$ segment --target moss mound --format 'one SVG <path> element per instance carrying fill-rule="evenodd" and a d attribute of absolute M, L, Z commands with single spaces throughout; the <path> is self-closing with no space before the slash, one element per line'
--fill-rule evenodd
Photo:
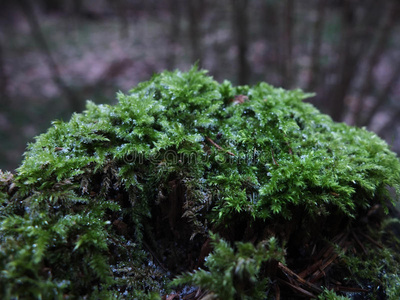
<path fill-rule="evenodd" d="M 4 299 L 73 299 L 80 297 L 87 299 L 111 298 L 134 299 L 191 299 L 296 299 L 300 297 L 318 297 L 322 299 L 338 299 L 353 295 L 376 298 L 397 297 L 400 292 L 398 241 L 394 232 L 399 229 L 389 213 L 394 214 L 389 187 L 400 190 L 400 162 L 379 137 L 369 131 L 336 123 L 302 100 L 309 96 L 298 90 L 288 91 L 262 83 L 252 87 L 244 86 L 233 87 L 229 82 L 218 83 L 195 67 L 188 72 L 164 72 L 139 85 L 127 94 L 118 93 L 118 104 L 113 106 L 88 103 L 85 113 L 73 115 L 69 122 L 55 121 L 50 129 L 30 145 L 16 174 L 0 172 L 0 288 Z"/>

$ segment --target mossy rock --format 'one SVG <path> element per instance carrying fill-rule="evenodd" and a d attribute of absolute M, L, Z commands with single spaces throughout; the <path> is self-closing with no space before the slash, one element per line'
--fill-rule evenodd
<path fill-rule="evenodd" d="M 55 121 L 50 129 L 29 146 L 22 163 L 14 175 L 8 172 L 0 172 L 0 288 L 3 299 L 157 299 L 175 294 L 175 299 L 217 298 L 222 299 L 295 299 L 303 297 L 318 297 L 322 299 L 339 299 L 356 294 L 366 299 L 397 298 L 400 292 L 398 240 L 394 233 L 398 228 L 393 218 L 394 191 L 400 191 L 400 162 L 384 141 L 371 132 L 335 122 L 302 100 L 310 96 L 299 90 L 289 91 L 262 83 L 252 86 L 233 86 L 227 81 L 220 84 L 195 67 L 188 72 L 164 72 L 139 85 L 127 94 L 119 93 L 117 105 L 97 105 L 88 101 L 86 112 L 72 115 L 70 122 Z"/>

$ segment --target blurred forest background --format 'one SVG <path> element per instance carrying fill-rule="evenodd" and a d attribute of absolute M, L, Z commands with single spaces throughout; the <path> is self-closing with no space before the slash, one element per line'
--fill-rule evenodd
<path fill-rule="evenodd" d="M 218 81 L 229 79 L 235 84 L 252 84 L 261 81 L 286 88 L 300 88 L 308 92 L 315 92 L 316 96 L 308 100 L 336 120 L 359 126 L 365 126 L 385 138 L 395 151 L 400 152 L 400 1 L 396 0 L 280 0 L 95 0 L 0 0 L 0 168 L 12 170 L 17 167 L 28 142 L 51 125 L 51 121 L 57 119 L 69 120 L 71 113 L 84 110 L 86 98 L 98 103 L 115 103 L 115 92 L 126 92 L 139 82 L 149 79 L 153 73 L 168 69 L 188 70 L 196 61 Z"/>

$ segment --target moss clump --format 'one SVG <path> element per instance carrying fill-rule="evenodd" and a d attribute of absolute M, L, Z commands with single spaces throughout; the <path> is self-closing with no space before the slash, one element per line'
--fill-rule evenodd
<path fill-rule="evenodd" d="M 302 100 L 310 96 L 298 90 L 288 91 L 262 83 L 253 87 L 243 86 L 234 87 L 227 81 L 219 84 L 195 67 L 188 72 L 164 72 L 139 85 L 127 94 L 118 93 L 118 104 L 113 106 L 88 103 L 85 113 L 74 114 L 69 122 L 55 121 L 50 129 L 30 144 L 24 160 L 14 177 L 9 173 L 1 173 L 0 188 L 0 268 L 0 288 L 3 298 L 74 298 L 78 296 L 96 299 L 100 297 L 132 299 L 139 298 L 155 298 L 170 293 L 189 294 L 190 286 L 171 287 L 170 282 L 177 275 L 197 269 L 201 270 L 181 277 L 174 282 L 204 287 L 211 296 L 226 295 L 232 299 L 240 297 L 273 297 L 287 281 L 282 274 L 291 270 L 299 272 L 316 263 L 316 253 L 329 249 L 337 254 L 314 285 L 301 287 L 316 296 L 333 295 L 328 289 L 342 290 L 350 285 L 378 293 L 396 293 L 397 276 L 392 270 L 393 263 L 399 265 L 396 255 L 381 254 L 381 269 L 372 263 L 365 272 L 351 273 L 351 269 L 368 251 L 361 248 L 374 246 L 368 239 L 372 235 L 392 253 L 400 243 L 382 227 L 385 214 L 392 207 L 388 187 L 400 190 L 400 161 L 376 135 L 365 130 L 336 123 Z M 215 270 L 225 270 L 226 279 L 221 277 L 221 289 L 208 281 Z M 296 288 L 292 288 L 287 297 L 296 297 Z M 218 234 L 220 238 L 211 239 L 211 232 Z M 352 259 L 345 250 L 352 248 Z"/>

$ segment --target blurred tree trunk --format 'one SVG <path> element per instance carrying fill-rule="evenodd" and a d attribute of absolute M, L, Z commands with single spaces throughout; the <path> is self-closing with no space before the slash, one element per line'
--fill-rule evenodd
<path fill-rule="evenodd" d="M 398 109 L 392 114 L 391 118 L 387 121 L 385 125 L 379 129 L 377 133 L 379 136 L 383 136 L 397 125 L 400 118 L 400 109 Z"/>
<path fill-rule="evenodd" d="M 80 15 L 82 13 L 83 1 L 81 0 L 73 0 L 72 4 L 72 8 L 73 12 L 75 15 L 76 16 Z"/>
<path fill-rule="evenodd" d="M 14 3 L 0 0 L 0 62 L 0 106 L 4 109 L 9 106 L 9 96 L 8 91 L 9 77 L 6 68 L 5 55 L 6 57 L 5 50 L 7 47 L 6 41 L 8 36 L 12 36 L 14 33 L 10 34 L 9 30 L 12 28 L 15 23 L 16 19 L 14 8 Z"/>
<path fill-rule="evenodd" d="M 357 67 L 357 49 L 356 51 L 357 42 L 354 38 L 354 33 L 353 31 L 356 23 L 355 20 L 354 10 L 349 0 L 344 0 L 341 10 L 341 22 L 342 26 L 341 31 L 341 36 L 338 67 L 338 79 L 336 84 L 330 94 L 334 97 L 330 99 L 331 109 L 331 117 L 336 121 L 341 121 L 345 110 L 345 99 L 355 75 Z"/>
<path fill-rule="evenodd" d="M 239 85 L 243 85 L 248 83 L 250 70 L 249 65 L 247 58 L 248 46 L 249 41 L 248 30 L 248 0 L 231 0 L 232 7 L 233 11 L 233 24 L 232 28 L 238 53 L 237 56 L 238 78 L 237 79 Z"/>
<path fill-rule="evenodd" d="M 355 107 L 354 120 L 355 125 L 365 124 L 366 119 L 363 121 L 361 120 L 364 109 L 364 102 L 369 94 L 370 95 L 373 89 L 375 80 L 374 79 L 373 72 L 377 65 L 386 48 L 387 43 L 391 37 L 392 30 L 396 24 L 396 21 L 399 15 L 399 5 L 398 0 L 395 0 L 390 2 L 387 6 L 385 13 L 382 14 L 382 24 L 379 30 L 376 31 L 376 36 L 375 41 L 372 41 L 372 48 L 371 53 L 367 61 L 366 66 L 366 70 L 364 74 L 361 86 L 359 95 L 356 99 Z"/>
<path fill-rule="evenodd" d="M 176 54 L 178 46 L 178 42 L 180 38 L 181 34 L 181 21 L 182 15 L 181 10 L 182 4 L 182 0 L 168 0 L 168 5 L 170 18 L 169 25 L 169 31 L 168 46 L 170 50 L 167 54 L 167 68 L 171 70 L 171 69 L 175 68 L 176 64 Z"/>
<path fill-rule="evenodd" d="M 281 60 L 280 45 L 276 42 L 280 40 L 279 25 L 279 6 L 276 1 L 262 1 L 261 6 L 262 4 L 262 20 L 261 18 L 262 30 L 266 43 L 265 62 L 266 76 L 266 80 L 272 84 L 277 85 L 281 85 L 280 79 L 281 73 L 281 68 L 280 58 Z"/>
<path fill-rule="evenodd" d="M 49 47 L 45 38 L 41 30 L 40 26 L 33 9 L 29 0 L 17 0 L 17 4 L 18 4 L 23 14 L 26 18 L 28 22 L 33 36 L 43 55 L 45 61 L 50 71 L 53 80 L 56 85 L 62 92 L 66 97 L 69 103 L 70 107 L 72 111 L 77 111 L 82 109 L 83 104 L 75 94 L 64 82 L 61 76 L 58 66 L 53 57 Z"/>
<path fill-rule="evenodd" d="M 205 2 L 204 0 L 186 0 L 187 4 L 188 13 L 189 19 L 189 37 L 191 48 L 191 59 L 193 65 L 197 60 L 200 67 L 202 63 L 202 50 L 201 39 L 202 37 L 200 25 L 204 10 Z"/>
<path fill-rule="evenodd" d="M 311 55 L 311 62 L 307 86 L 307 90 L 312 91 L 318 86 L 319 82 L 320 75 L 321 53 L 321 46 L 324 26 L 325 22 L 326 0 L 316 0 L 316 13 L 317 13 L 313 29 Z"/>
<path fill-rule="evenodd" d="M 46 13 L 59 12 L 63 10 L 64 1 L 54 0 L 42 0 L 43 7 Z"/>
<path fill-rule="evenodd" d="M 1 107 L 6 108 L 4 107 L 8 106 L 8 100 L 7 102 L 8 96 L 7 90 L 8 88 L 8 77 L 6 73 L 5 66 L 4 58 L 3 43 L 3 38 L 0 33 L 0 103 Z"/>
<path fill-rule="evenodd" d="M 380 94 L 377 97 L 377 98 L 372 107 L 367 113 L 365 117 L 361 123 L 358 125 L 363 126 L 369 126 L 373 118 L 379 110 L 380 109 L 384 106 L 384 104 L 388 101 L 390 94 L 398 82 L 400 78 L 400 61 L 399 61 L 392 74 L 388 82 L 384 87 Z"/>
<path fill-rule="evenodd" d="M 367 53 L 370 45 L 370 31 L 376 27 L 376 23 L 379 19 L 379 15 L 381 11 L 381 3 L 374 0 L 359 2 L 354 2 L 350 0 L 340 0 L 342 30 L 341 28 L 341 38 L 339 52 L 339 57 L 336 82 L 328 92 L 329 97 L 328 99 L 332 118 L 336 121 L 342 121 L 346 108 L 345 102 L 348 94 L 357 74 L 359 64 Z M 361 12 L 362 10 L 363 14 L 358 21 L 356 11 Z"/>
<path fill-rule="evenodd" d="M 283 86 L 286 88 L 291 88 L 293 83 L 294 78 L 293 57 L 293 38 L 294 16 L 294 0 L 285 0 L 284 5 L 284 9 L 283 13 L 284 19 L 283 33 L 282 44 L 282 60 L 281 58 L 282 68 Z"/>
<path fill-rule="evenodd" d="M 127 13 L 126 1 L 122 0 L 108 0 L 109 4 L 113 9 L 118 17 L 119 21 L 120 29 L 120 39 L 124 39 L 129 37 L 129 25 Z"/>

